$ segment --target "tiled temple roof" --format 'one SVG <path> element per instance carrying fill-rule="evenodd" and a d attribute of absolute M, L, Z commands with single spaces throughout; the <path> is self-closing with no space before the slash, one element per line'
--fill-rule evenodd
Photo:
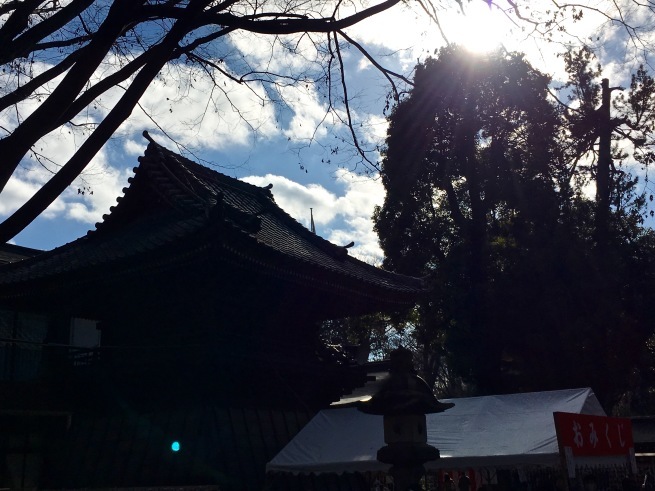
<path fill-rule="evenodd" d="M 349 256 L 347 249 L 333 244 L 311 232 L 277 206 L 269 187 L 258 187 L 227 176 L 193 162 L 159 145 L 144 133 L 150 142 L 123 196 L 117 199 L 118 203 L 85 237 L 34 257 L 0 267 L 0 298 L 16 295 L 16 287 L 24 293 L 34 285 L 59 281 L 63 275 L 80 284 L 95 268 L 110 267 L 111 274 L 141 274 L 149 268 L 165 268 L 182 261 L 181 256 L 192 254 L 218 254 L 233 264 L 314 288 L 348 290 L 348 294 L 380 301 L 388 307 L 410 305 L 425 287 L 422 280 L 388 272 Z M 147 261 L 154 251 L 170 250 L 155 266 Z M 194 244 L 193 250 L 180 244 Z"/>
<path fill-rule="evenodd" d="M 14 262 L 41 254 L 44 251 L 11 244 L 0 245 L 0 265 Z"/>

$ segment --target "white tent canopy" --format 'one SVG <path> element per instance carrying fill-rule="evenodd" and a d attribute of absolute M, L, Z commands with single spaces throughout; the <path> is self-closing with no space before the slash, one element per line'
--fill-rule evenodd
<path fill-rule="evenodd" d="M 467 468 L 536 465 L 558 465 L 559 459 L 553 412 L 563 412 L 604 416 L 605 412 L 590 388 L 442 400 L 455 403 L 454 407 L 442 413 L 427 415 L 427 442 L 440 450 L 441 459 L 427 464 L 428 468 L 462 469 Z M 267 471 L 298 473 L 357 472 L 385 470 L 389 467 L 376 460 L 377 449 L 384 446 L 382 416 L 367 415 L 354 408 L 322 410 L 308 424 L 267 466 Z"/>

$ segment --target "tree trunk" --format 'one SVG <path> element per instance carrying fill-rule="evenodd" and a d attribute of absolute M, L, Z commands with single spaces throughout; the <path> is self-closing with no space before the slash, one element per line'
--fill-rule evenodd
<path fill-rule="evenodd" d="M 612 130 L 610 108 L 610 100 L 611 90 L 609 86 L 609 79 L 602 79 L 602 104 L 598 111 L 599 153 L 596 181 L 597 186 L 596 199 L 596 239 L 599 249 L 603 250 L 607 243 L 609 230 L 610 186 L 610 169 L 612 164 L 611 149 L 611 140 Z"/>
<path fill-rule="evenodd" d="M 4 188 L 7 182 L 26 154 L 35 143 L 52 129 L 50 125 L 43 122 L 58 121 L 61 115 L 75 100 L 80 92 L 85 86 L 93 73 L 109 51 L 131 16 L 131 11 L 135 4 L 130 5 L 131 0 L 126 0 L 114 2 L 107 17 L 89 45 L 82 49 L 84 53 L 69 71 L 63 80 L 46 100 L 9 135 L 0 141 L 0 155 L 4 156 L 0 170 L 0 193 Z"/>
<path fill-rule="evenodd" d="M 166 37 L 160 44 L 153 48 L 153 59 L 141 69 L 128 89 L 115 106 L 69 161 L 29 200 L 13 214 L 0 224 L 0 243 L 5 243 L 23 230 L 57 198 L 74 180 L 81 173 L 91 160 L 118 128 L 129 116 L 143 94 L 147 89 L 153 79 L 170 58 L 178 43 L 186 35 L 189 23 L 209 0 L 203 0 L 192 4 L 188 9 L 189 16 L 177 22 Z"/>

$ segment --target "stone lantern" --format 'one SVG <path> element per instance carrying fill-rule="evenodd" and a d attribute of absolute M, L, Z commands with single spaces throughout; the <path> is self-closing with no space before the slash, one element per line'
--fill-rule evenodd
<path fill-rule="evenodd" d="M 451 403 L 441 403 L 436 399 L 427 383 L 417 375 L 412 363 L 412 352 L 401 347 L 390 353 L 390 374 L 378 391 L 370 400 L 360 403 L 359 410 L 365 413 L 383 416 L 385 446 L 378 450 L 377 458 L 380 462 L 391 464 L 390 473 L 394 479 L 394 486 L 397 491 L 419 490 L 419 481 L 425 472 L 424 464 L 429 461 L 439 459 L 439 450 L 427 443 L 426 414 L 442 412 L 455 405 Z"/>

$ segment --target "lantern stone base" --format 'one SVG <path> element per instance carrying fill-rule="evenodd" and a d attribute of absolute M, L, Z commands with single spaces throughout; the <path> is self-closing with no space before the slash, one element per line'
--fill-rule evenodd
<path fill-rule="evenodd" d="M 393 464 L 388 473 L 394 478 L 394 488 L 398 491 L 420 490 L 419 482 L 421 478 L 425 473 L 424 463 L 429 461 L 438 459 L 440 456 L 438 449 L 425 443 L 392 443 L 379 449 L 377 453 L 377 458 L 380 462 Z"/>
<path fill-rule="evenodd" d="M 423 465 L 415 465 L 406 467 L 392 466 L 389 471 L 389 474 L 393 477 L 394 483 L 394 489 L 397 491 L 421 491 L 420 480 L 425 473 L 425 469 Z"/>

